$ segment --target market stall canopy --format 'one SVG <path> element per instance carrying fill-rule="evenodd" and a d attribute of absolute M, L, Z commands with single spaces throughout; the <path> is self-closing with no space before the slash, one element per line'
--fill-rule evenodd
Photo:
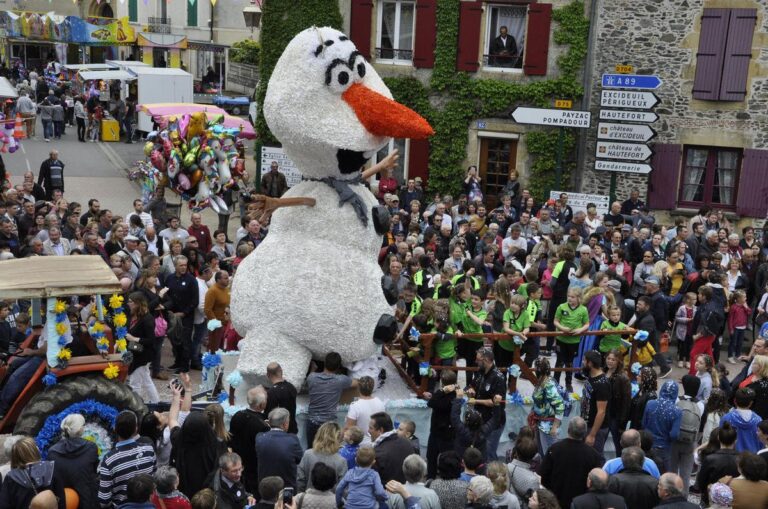
<path fill-rule="evenodd" d="M 0 97 L 7 98 L 18 98 L 18 93 L 15 88 L 6 77 L 0 77 Z"/>
<path fill-rule="evenodd" d="M 112 80 L 131 81 L 136 79 L 136 76 L 124 70 L 88 70 L 78 72 L 79 79 L 82 81 L 101 80 Z"/>
<path fill-rule="evenodd" d="M 31 257 L 0 262 L 3 276 L 0 280 L 0 298 L 5 300 L 72 296 L 74 295 L 109 294 L 122 291 L 120 284 L 114 273 L 100 256 L 79 255 L 62 257 L 56 256 Z"/>
<path fill-rule="evenodd" d="M 225 128 L 236 128 L 240 130 L 239 136 L 248 139 L 255 139 L 257 136 L 252 124 L 247 119 L 227 114 L 224 115 L 223 124 Z"/>
<path fill-rule="evenodd" d="M 108 64 L 96 63 L 92 63 L 88 64 L 68 64 L 63 66 L 63 68 L 69 71 L 94 71 L 115 69 L 116 67 Z"/>

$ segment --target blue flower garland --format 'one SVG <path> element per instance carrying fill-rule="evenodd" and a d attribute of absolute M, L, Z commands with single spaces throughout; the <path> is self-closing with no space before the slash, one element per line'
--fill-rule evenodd
<path fill-rule="evenodd" d="M 202 363 L 203 367 L 208 368 L 213 368 L 220 365 L 222 363 L 221 356 L 217 353 L 212 354 L 207 351 L 202 357 Z"/>
<path fill-rule="evenodd" d="M 57 382 L 57 377 L 54 373 L 50 372 L 42 378 L 42 382 L 45 386 L 49 387 L 55 385 Z"/>
<path fill-rule="evenodd" d="M 100 403 L 92 399 L 88 399 L 81 402 L 75 403 L 66 408 L 57 414 L 49 416 L 35 439 L 37 445 L 42 455 L 43 459 L 47 458 L 48 449 L 61 433 L 60 424 L 69 415 L 75 413 L 82 414 L 88 422 L 89 418 L 103 421 L 106 428 L 110 430 L 114 429 L 114 424 L 119 411 L 112 406 Z"/>

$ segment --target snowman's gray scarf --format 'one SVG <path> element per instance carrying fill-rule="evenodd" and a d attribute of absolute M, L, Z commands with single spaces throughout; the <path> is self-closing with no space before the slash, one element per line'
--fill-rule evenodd
<path fill-rule="evenodd" d="M 350 184 L 363 184 L 363 179 L 361 174 L 353 178 L 341 180 L 333 177 L 315 178 L 307 178 L 306 176 L 304 180 L 321 182 L 325 183 L 337 192 L 339 196 L 339 207 L 342 207 L 345 203 L 349 203 L 354 209 L 358 218 L 363 225 L 367 227 L 368 223 L 367 206 L 360 197 L 350 186 Z"/>

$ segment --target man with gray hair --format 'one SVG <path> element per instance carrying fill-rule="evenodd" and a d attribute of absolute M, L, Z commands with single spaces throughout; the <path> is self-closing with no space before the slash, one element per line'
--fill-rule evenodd
<path fill-rule="evenodd" d="M 297 466 L 300 462 L 303 455 L 303 451 L 297 435 L 287 433 L 290 419 L 290 414 L 286 408 L 276 408 L 269 413 L 268 420 L 271 430 L 261 433 L 256 438 L 256 455 L 260 458 L 269 458 L 269 461 L 259 461 L 258 466 L 258 481 L 270 476 L 277 476 L 283 479 L 286 485 L 296 489 L 297 483 Z"/>
<path fill-rule="evenodd" d="M 487 476 L 477 475 L 470 480 L 467 492 L 467 497 L 468 507 L 488 507 L 494 494 L 493 485 L 491 481 Z"/>
<path fill-rule="evenodd" d="M 58 150 L 54 149 L 49 152 L 49 158 L 42 163 L 40 169 L 37 183 L 44 188 L 46 195 L 46 200 L 53 200 L 53 190 L 58 189 L 64 192 L 64 180 L 63 173 L 65 164 L 59 160 L 59 155 Z"/>
<path fill-rule="evenodd" d="M 661 476 L 658 485 L 658 495 L 661 501 L 654 509 L 698 509 L 698 505 L 687 501 L 684 491 L 684 484 L 682 478 L 676 474 L 672 473 L 666 473 Z"/>
<path fill-rule="evenodd" d="M 256 441 L 256 437 L 261 433 L 269 431 L 270 427 L 265 419 L 264 412 L 268 400 L 266 391 L 263 386 L 259 385 L 248 390 L 247 395 L 248 408 L 237 412 L 230 421 L 231 445 L 232 450 L 242 458 L 243 469 L 243 482 L 247 491 L 258 494 L 258 459 L 254 445 Z"/>
<path fill-rule="evenodd" d="M 178 472 L 174 467 L 168 466 L 160 466 L 155 473 L 153 477 L 155 482 L 155 493 L 152 495 L 151 500 L 155 507 L 185 507 L 189 504 L 186 496 L 178 490 L 179 480 Z"/>
<path fill-rule="evenodd" d="M 629 447 L 641 447 L 641 437 L 639 431 L 634 429 L 628 429 L 621 434 L 620 443 L 622 449 Z M 601 468 L 610 475 L 620 472 L 624 467 L 620 456 L 607 461 Z M 654 461 L 646 457 L 642 468 L 656 479 L 660 478 L 660 473 Z"/>
<path fill-rule="evenodd" d="M 627 509 L 626 502 L 621 496 L 611 493 L 607 490 L 609 479 L 608 475 L 603 469 L 595 468 L 588 473 L 587 484 L 588 492 L 573 499 L 572 504 L 570 509 L 600 509 L 604 508 L 621 509 Z"/>
<path fill-rule="evenodd" d="M 440 509 L 441 506 L 440 501 L 435 491 L 425 486 L 425 482 L 427 471 L 427 466 L 426 461 L 417 454 L 413 454 L 405 458 L 403 462 L 402 468 L 405 479 L 405 488 L 411 496 L 418 497 L 421 509 Z M 390 509 L 406 509 L 406 505 L 401 495 L 392 492 L 389 497 Z"/>
<path fill-rule="evenodd" d="M 602 466 L 604 459 L 601 453 L 584 442 L 588 432 L 586 421 L 580 417 L 574 417 L 569 420 L 568 427 L 568 437 L 552 445 L 547 451 L 544 457 L 539 471 L 542 485 L 552 491 L 557 497 L 561 507 L 570 507 L 572 500 L 576 497 L 585 493 L 587 489 L 587 478 L 591 470 Z"/>
<path fill-rule="evenodd" d="M 633 509 L 651 509 L 657 505 L 660 499 L 657 492 L 658 482 L 655 478 L 642 469 L 645 458 L 643 450 L 639 447 L 628 447 L 623 450 L 621 456 L 624 470 L 612 476 L 609 482 L 609 491 L 631 501 Z"/>
<path fill-rule="evenodd" d="M 256 500 L 252 494 L 247 491 L 241 480 L 243 469 L 243 465 L 239 455 L 232 452 L 226 452 L 219 457 L 219 470 L 213 473 L 209 486 L 216 496 L 216 507 L 225 508 L 236 508 L 248 506 L 252 506 L 256 504 Z"/>

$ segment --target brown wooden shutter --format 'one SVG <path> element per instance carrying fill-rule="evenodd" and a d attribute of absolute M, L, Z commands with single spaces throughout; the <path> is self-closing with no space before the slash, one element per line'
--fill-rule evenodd
<path fill-rule="evenodd" d="M 461 2 L 460 7 L 460 14 L 457 58 L 456 69 L 462 71 L 476 72 L 479 68 L 479 63 L 478 58 L 480 46 L 480 24 L 483 10 L 482 1 L 477 0 L 473 2 Z"/>
<path fill-rule="evenodd" d="M 418 0 L 416 6 L 415 35 L 413 65 L 417 68 L 430 68 L 434 67 L 436 39 L 436 0 Z"/>
<path fill-rule="evenodd" d="M 651 161 L 652 170 L 649 176 L 647 200 L 649 208 L 670 210 L 675 208 L 677 195 L 679 178 L 682 161 L 682 146 L 678 144 L 655 144 L 653 147 L 654 155 Z"/>
<path fill-rule="evenodd" d="M 742 216 L 765 218 L 768 205 L 766 198 L 768 194 L 768 150 L 745 149 L 744 152 L 739 180 L 738 194 L 736 198 L 737 213 Z"/>
<path fill-rule="evenodd" d="M 528 9 L 528 20 L 525 35 L 525 46 L 523 70 L 526 75 L 546 75 L 550 34 L 552 11 L 552 5 L 544 3 L 536 3 L 530 5 Z"/>
<path fill-rule="evenodd" d="M 412 139 L 409 144 L 408 171 L 408 179 L 414 179 L 420 176 L 423 180 L 423 185 L 426 186 L 428 179 L 429 149 L 429 140 L 418 140 Z"/>
<path fill-rule="evenodd" d="M 369 61 L 371 58 L 372 13 L 374 5 L 372 0 L 352 0 L 350 14 L 350 37 L 356 46 L 358 51 Z"/>
<path fill-rule="evenodd" d="M 699 47 L 696 56 L 696 69 L 693 90 L 693 98 L 697 99 L 714 101 L 719 100 L 723 66 L 730 14 L 729 9 L 713 8 L 704 10 L 701 20 Z"/>
<path fill-rule="evenodd" d="M 752 57 L 752 42 L 757 19 L 756 9 L 732 9 L 730 15 L 728 38 L 724 54 L 724 63 L 719 97 L 720 101 L 744 101 L 747 93 L 747 78 L 750 61 Z"/>

